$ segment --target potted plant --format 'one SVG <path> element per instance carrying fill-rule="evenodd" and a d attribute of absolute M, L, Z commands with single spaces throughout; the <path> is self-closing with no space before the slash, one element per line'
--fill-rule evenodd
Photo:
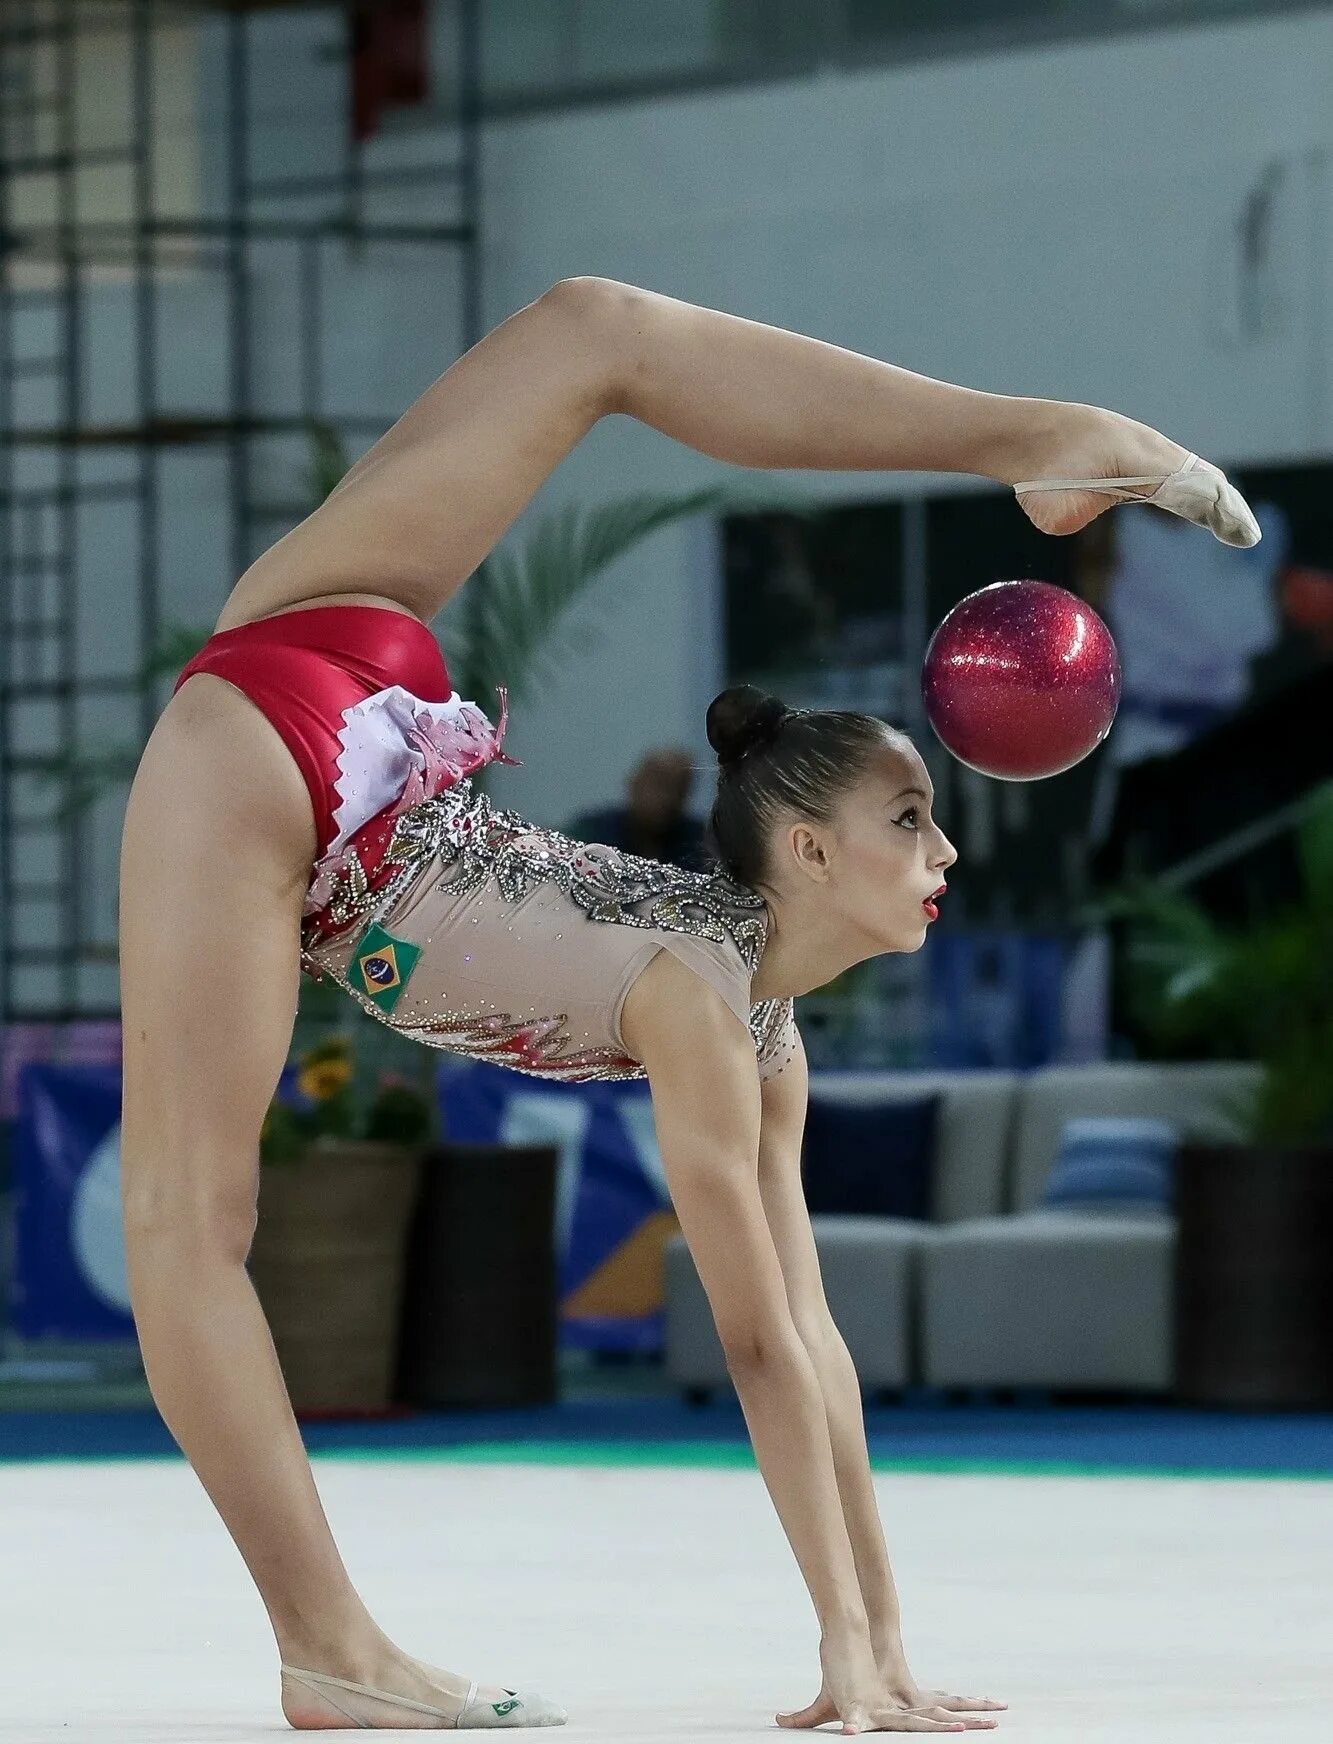
<path fill-rule="evenodd" d="M 1127 1003 L 1152 1048 L 1169 1057 L 1249 1058 L 1261 1066 L 1256 1091 L 1230 1099 L 1237 1143 L 1184 1145 L 1177 1156 L 1176 1370 L 1178 1396 L 1186 1402 L 1276 1408 L 1333 1407 L 1333 905 L 1333 784 L 1312 795 L 1296 833 L 1302 888 L 1300 899 L 1245 927 L 1219 925 L 1200 903 L 1169 884 L 1140 882 L 1112 896 L 1104 911 L 1128 923 Z"/>
<path fill-rule="evenodd" d="M 268 1320 L 293 1406 L 305 1410 L 376 1411 L 391 1403 L 409 1230 L 419 1191 L 424 1150 L 435 1135 L 436 1122 L 429 1084 L 414 1084 L 403 1074 L 356 1059 L 350 1030 L 326 1035 L 300 1051 L 286 1070 L 264 1121 L 260 1143 L 259 1219 L 248 1266 Z"/>

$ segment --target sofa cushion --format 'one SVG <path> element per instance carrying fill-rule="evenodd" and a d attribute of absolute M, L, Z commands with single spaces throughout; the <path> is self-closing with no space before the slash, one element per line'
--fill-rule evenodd
<path fill-rule="evenodd" d="M 1171 1382 L 1172 1284 L 1176 1220 L 1164 1211 L 1097 1213 L 1052 1209 L 937 1228 L 917 1252 L 923 1323 L 923 1378 L 931 1386 L 1017 1386 L 1164 1391 Z"/>
<path fill-rule="evenodd" d="M 935 1167 L 932 1185 L 932 1216 L 937 1223 L 948 1223 L 963 1218 L 994 1215 L 1005 1209 L 1005 1174 L 1019 1075 L 1008 1071 L 870 1071 L 821 1069 L 810 1074 L 810 1094 L 847 1106 L 865 1106 L 935 1095 L 941 1098 L 937 1122 Z"/>
<path fill-rule="evenodd" d="M 806 1117 L 802 1157 L 802 1180 L 809 1213 L 885 1217 L 922 1221 L 930 1219 L 939 1099 L 936 1095 L 855 1106 L 811 1094 Z"/>
<path fill-rule="evenodd" d="M 1173 1203 L 1173 1158 L 1179 1134 L 1173 1123 L 1157 1119 L 1118 1117 L 1078 1117 L 1066 1120 L 1057 1157 L 1040 1200 L 1044 1207 L 1076 1208 L 1093 1212 L 1119 1210 L 1128 1205 L 1168 1207 Z"/>
<path fill-rule="evenodd" d="M 1116 1062 L 1042 1068 L 1026 1076 L 1019 1091 L 1010 1210 L 1028 1210 L 1039 1204 L 1068 1120 L 1075 1117 L 1144 1117 L 1168 1120 L 1185 1140 L 1234 1140 L 1238 1127 L 1234 1101 L 1252 1089 L 1261 1075 L 1258 1066 L 1242 1062 Z"/>
<path fill-rule="evenodd" d="M 912 1378 L 913 1306 L 916 1253 L 928 1225 L 856 1216 L 818 1216 L 811 1220 L 828 1306 L 853 1359 L 862 1388 L 900 1388 Z M 667 1372 L 674 1385 L 690 1387 L 730 1386 L 730 1378 L 707 1298 L 684 1238 L 677 1233 L 664 1244 Z"/>

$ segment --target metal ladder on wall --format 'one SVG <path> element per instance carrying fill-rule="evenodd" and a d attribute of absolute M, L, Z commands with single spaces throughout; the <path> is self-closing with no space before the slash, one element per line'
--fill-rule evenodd
<path fill-rule="evenodd" d="M 75 802 L 70 763 L 90 749 L 80 707 L 96 697 L 119 697 L 142 742 L 161 708 L 160 683 L 146 667 L 163 631 L 157 562 L 161 455 L 184 442 L 220 444 L 228 457 L 233 575 L 307 512 L 311 504 L 274 501 L 256 487 L 253 445 L 257 437 L 331 427 L 341 436 L 374 440 L 397 411 L 329 416 L 320 375 L 326 251 L 337 246 L 408 245 L 461 252 L 460 350 L 480 335 L 477 216 L 479 0 L 453 0 L 458 42 L 453 99 L 457 156 L 423 164 L 374 167 L 348 131 L 343 159 L 320 176 L 280 179 L 254 175 L 250 149 L 251 13 L 273 12 L 272 0 L 104 0 L 93 16 L 81 0 L 6 0 L 0 22 L 0 1025 L 115 1019 L 115 941 L 93 936 L 84 876 L 97 822 Z M 227 206 L 221 218 L 164 219 L 153 208 L 153 31 L 170 16 L 210 14 L 225 37 Z M 166 417 L 160 401 L 156 294 L 158 265 L 171 248 L 196 250 L 225 281 L 230 390 L 226 416 Z M 98 501 L 128 504 L 138 533 L 136 670 L 92 678 L 79 670 L 79 513 Z M 137 418 L 113 429 L 89 421 L 84 393 L 85 298 L 96 267 L 110 259 L 129 277 L 135 311 Z M 297 401 L 281 416 L 255 409 L 251 288 L 254 248 L 263 242 L 287 244 L 304 315 Z M 81 33 L 116 23 L 130 33 L 129 136 L 122 147 L 80 149 L 75 72 Z M 417 183 L 452 187 L 454 211 L 440 222 L 378 224 L 363 217 L 377 192 Z M 134 194 L 128 224 L 90 224 L 78 210 L 78 177 L 91 168 L 128 170 Z M 53 223 L 25 230 L 19 209 L 38 179 L 55 190 Z M 335 29 L 349 28 L 342 0 L 310 0 L 300 10 L 325 14 Z M 124 478 L 91 477 L 113 453 L 130 463 Z M 50 407 L 39 416 L 28 409 L 44 388 Z M 285 197 L 302 202 L 301 217 L 281 212 Z M 37 89 L 43 68 L 53 75 L 52 89 Z"/>
<path fill-rule="evenodd" d="M 84 935 L 78 874 L 83 848 L 83 820 L 50 803 L 49 773 L 77 742 L 75 663 L 78 467 L 73 435 L 81 426 L 81 306 L 84 276 L 77 248 L 76 174 L 87 165 L 78 155 L 73 100 L 59 91 L 73 91 L 76 22 L 73 5 L 14 0 L 0 29 L 0 794 L 0 954 L 6 1019 L 22 1014 L 23 1001 L 15 998 L 14 975 L 36 971 L 48 990 L 45 1004 L 64 1014 L 78 1009 L 79 948 Z M 23 285 L 13 245 L 15 212 L 26 189 L 54 182 L 55 247 L 46 263 L 51 283 Z M 51 401 L 51 414 L 41 429 L 19 406 L 35 389 Z M 41 91 L 37 75 L 48 57 L 58 89 Z M 94 153 L 95 164 L 129 163 L 132 152 Z M 38 345 L 21 347 L 19 314 Z"/>

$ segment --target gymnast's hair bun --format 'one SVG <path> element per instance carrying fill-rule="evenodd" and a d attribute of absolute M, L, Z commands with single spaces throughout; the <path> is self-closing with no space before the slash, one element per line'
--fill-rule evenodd
<path fill-rule="evenodd" d="M 754 686 L 742 684 L 727 689 L 714 698 L 707 711 L 706 722 L 707 735 L 722 767 L 729 767 L 759 745 L 772 742 L 782 724 L 792 712 L 778 697 L 765 693 Z"/>

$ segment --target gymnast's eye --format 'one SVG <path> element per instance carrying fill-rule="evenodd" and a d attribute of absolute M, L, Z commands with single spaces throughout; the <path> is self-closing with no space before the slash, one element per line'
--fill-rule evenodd
<path fill-rule="evenodd" d="M 917 823 L 919 807 L 910 807 L 894 821 L 904 828 L 914 829 L 918 827 Z"/>

